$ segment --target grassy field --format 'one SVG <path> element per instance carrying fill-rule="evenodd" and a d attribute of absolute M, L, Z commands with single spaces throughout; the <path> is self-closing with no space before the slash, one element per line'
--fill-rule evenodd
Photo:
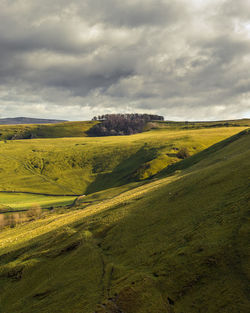
<path fill-rule="evenodd" d="M 169 165 L 181 160 L 176 156 L 181 147 L 187 147 L 191 155 L 200 151 L 219 141 L 231 136 L 246 128 L 244 127 L 223 127 L 217 128 L 178 130 L 158 129 L 139 134 L 128 136 L 106 137 L 97 137 L 46 139 L 17 140 L 4 142 L 0 142 L 0 191 L 25 192 L 30 192 L 54 195 L 77 195 L 88 194 L 132 182 L 146 179 L 158 173 Z"/>
<path fill-rule="evenodd" d="M 97 123 L 92 121 L 86 121 L 82 122 L 67 122 L 52 124 L 38 124 L 16 125 L 0 125 L 0 140 L 18 139 L 43 138 L 51 138 L 74 137 L 83 137 L 87 136 L 87 131 Z"/>
<path fill-rule="evenodd" d="M 154 178 L 141 185 L 117 187 L 108 190 L 105 198 L 105 191 L 101 191 L 80 200 L 74 210 L 57 213 L 51 212 L 38 220 L 12 228 L 6 228 L 0 234 L 0 294 L 1 311 L 5 313 L 52 312 L 114 313 L 118 312 L 131 313 L 198 313 L 248 313 L 250 305 L 249 293 L 249 254 L 248 243 L 250 231 L 248 211 L 250 207 L 250 132 L 246 131 L 176 164 L 176 170 L 168 174 L 161 171 L 161 178 Z M 197 132 L 205 141 L 204 146 L 215 139 L 206 135 L 211 131 L 219 137 L 215 130 L 206 130 L 208 133 Z M 147 134 L 148 141 L 157 135 L 153 132 Z M 86 200 L 93 203 L 86 207 Z M 173 132 L 176 144 L 179 142 Z M 133 135 L 126 140 L 133 141 Z M 104 142 L 113 138 L 103 138 Z M 171 141 L 168 133 L 167 142 Z"/>
<path fill-rule="evenodd" d="M 76 197 L 68 196 L 69 197 L 61 196 L 49 196 L 32 194 L 14 193 L 1 193 L 0 191 L 0 212 L 2 211 L 6 211 L 19 210 L 28 209 L 34 206 L 38 205 L 42 208 L 64 206 L 72 204 Z"/>
<path fill-rule="evenodd" d="M 196 121 L 198 122 L 193 122 L 185 121 L 187 122 L 179 121 L 181 122 L 167 121 L 162 121 L 158 122 L 148 123 L 146 129 L 155 128 L 179 129 L 195 129 L 210 128 L 231 127 L 250 127 L 250 119 L 237 119 L 239 120 L 234 120 L 214 121 L 210 121 L 206 122 L 202 121 L 203 122 Z"/>

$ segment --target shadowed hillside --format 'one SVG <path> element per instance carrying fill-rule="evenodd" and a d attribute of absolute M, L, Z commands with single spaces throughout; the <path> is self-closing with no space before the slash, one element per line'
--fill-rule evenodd
<path fill-rule="evenodd" d="M 191 157 L 188 164 L 179 167 L 178 171 L 171 175 L 149 181 L 145 184 L 105 200 L 96 202 L 86 206 L 85 199 L 79 200 L 76 210 L 48 214 L 42 219 L 10 229 L 6 229 L 0 233 L 0 292 L 2 311 L 6 313 L 46 312 L 125 313 L 195 313 L 199 312 L 204 313 L 248 313 L 250 305 L 249 293 L 249 257 L 248 244 L 250 227 L 248 217 L 250 206 L 250 131 L 244 131 L 240 135 Z"/>

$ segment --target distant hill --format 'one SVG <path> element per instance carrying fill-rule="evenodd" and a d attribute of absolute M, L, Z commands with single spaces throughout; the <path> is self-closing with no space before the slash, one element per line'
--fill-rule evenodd
<path fill-rule="evenodd" d="M 6 118 L 0 119 L 0 125 L 4 125 L 19 124 L 51 124 L 55 123 L 66 122 L 66 120 L 45 119 L 35 118 L 21 117 L 17 117 L 15 118 Z"/>

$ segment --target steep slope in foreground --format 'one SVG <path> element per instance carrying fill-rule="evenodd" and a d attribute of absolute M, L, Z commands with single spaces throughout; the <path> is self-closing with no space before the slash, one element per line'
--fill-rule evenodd
<path fill-rule="evenodd" d="M 250 304 L 249 293 L 249 257 L 248 242 L 250 226 L 247 219 L 250 205 L 250 131 L 244 133 L 206 155 L 199 161 L 172 176 L 156 180 L 98 204 L 64 214 L 52 214 L 43 219 L 12 229 L 6 229 L 0 235 L 0 257 L 1 266 L 0 283 L 1 311 L 7 313 L 35 312 L 136 313 L 157 313 L 161 312 L 188 313 L 223 313 L 249 312 Z"/>

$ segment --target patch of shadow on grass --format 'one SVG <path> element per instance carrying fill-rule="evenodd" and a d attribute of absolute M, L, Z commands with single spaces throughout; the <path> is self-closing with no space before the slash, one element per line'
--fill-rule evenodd
<path fill-rule="evenodd" d="M 22 267 L 18 267 L 14 268 L 8 271 L 7 276 L 7 277 L 12 279 L 14 281 L 18 281 L 22 279 L 23 271 L 24 268 Z"/>
<path fill-rule="evenodd" d="M 153 148 L 149 148 L 145 146 L 141 148 L 135 153 L 125 160 L 123 160 L 115 167 L 111 173 L 101 173 L 97 175 L 95 180 L 89 185 L 86 191 L 86 194 L 89 194 L 114 187 L 120 186 L 126 183 L 129 183 L 135 180 L 133 174 L 143 163 L 148 162 L 155 158 L 157 154 L 157 149 Z"/>
<path fill-rule="evenodd" d="M 50 295 L 52 291 L 50 290 L 46 290 L 46 291 L 38 293 L 33 295 L 33 299 L 34 298 L 38 300 L 42 300 Z"/>
<path fill-rule="evenodd" d="M 64 247 L 58 252 L 57 256 L 60 256 L 67 253 L 77 249 L 81 244 L 82 241 L 81 240 L 78 240 L 74 241 L 70 243 Z"/>

